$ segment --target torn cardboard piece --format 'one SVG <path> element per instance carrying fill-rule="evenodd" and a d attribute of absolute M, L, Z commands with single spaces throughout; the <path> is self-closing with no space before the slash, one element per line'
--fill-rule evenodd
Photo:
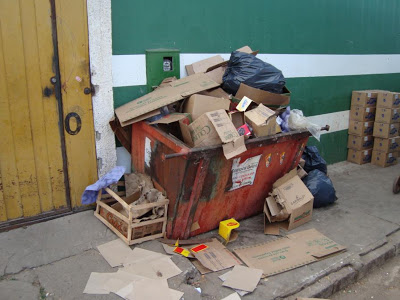
<path fill-rule="evenodd" d="M 226 269 L 231 267 L 235 265 L 240 265 L 243 263 L 232 253 L 221 243 L 217 239 L 213 239 L 213 241 L 206 244 L 208 247 L 207 249 L 194 253 L 193 254 L 198 261 L 206 268 L 212 271 L 218 271 Z M 204 273 L 199 270 L 202 274 Z"/>
<path fill-rule="evenodd" d="M 150 125 L 163 124 L 170 124 L 175 122 L 179 122 L 179 121 L 187 118 L 189 119 L 189 123 L 192 122 L 192 119 L 190 114 L 188 113 L 173 113 L 168 115 L 167 115 L 160 119 L 149 123 Z"/>
<path fill-rule="evenodd" d="M 262 104 L 259 105 L 259 106 L 249 111 L 245 111 L 245 118 L 247 123 L 252 127 L 254 135 L 257 137 L 261 137 L 265 136 L 274 135 L 281 131 L 279 126 L 276 121 L 277 117 L 274 111 L 270 109 Z"/>
<path fill-rule="evenodd" d="M 227 99 L 213 97 L 202 95 L 196 94 L 189 97 L 184 103 L 183 108 L 183 112 L 191 115 L 193 122 L 205 113 L 221 109 L 225 110 L 229 110 L 231 101 Z"/>
<path fill-rule="evenodd" d="M 268 106 L 285 106 L 289 105 L 290 101 L 290 92 L 285 85 L 283 88 L 283 94 L 277 94 L 251 87 L 243 83 L 241 83 L 237 92 L 235 98 L 241 99 L 245 96 L 251 99 L 256 103 L 261 104 Z"/>
<path fill-rule="evenodd" d="M 210 89 L 219 86 L 219 84 L 212 80 L 207 76 L 205 74 L 199 73 L 168 83 L 169 86 L 164 87 L 151 92 L 116 109 L 115 112 L 123 127 L 125 126 L 139 121 L 143 115 L 153 112 L 162 107 L 180 100 L 201 91 Z"/>
<path fill-rule="evenodd" d="M 246 147 L 244 143 L 244 137 L 239 135 L 235 127 L 234 127 L 225 110 L 217 110 L 215 111 L 205 113 L 192 123 L 188 125 L 184 124 L 181 124 L 182 133 L 185 143 L 191 146 L 198 147 L 210 146 L 223 144 L 223 151 L 227 160 L 246 151 Z"/>
<path fill-rule="evenodd" d="M 130 247 L 125 244 L 121 239 L 117 239 L 112 241 L 98 246 L 97 248 L 104 259 L 108 262 L 111 267 L 115 267 L 120 266 L 124 263 L 125 259 L 129 256 L 132 251 Z"/>
<path fill-rule="evenodd" d="M 145 279 L 145 277 L 140 276 L 133 274 L 125 272 L 120 269 L 115 273 L 110 274 L 109 278 L 104 284 L 104 289 L 105 289 L 111 292 L 115 293 L 129 284 L 134 282 L 137 281 Z M 169 285 L 165 279 L 166 285 L 167 286 Z"/>
<path fill-rule="evenodd" d="M 231 95 L 227 93 L 221 88 L 215 88 L 208 90 L 199 92 L 198 94 L 214 97 L 218 98 L 222 98 L 230 100 L 232 97 Z"/>
<path fill-rule="evenodd" d="M 287 235 L 286 237 L 281 238 L 262 244 L 236 249 L 234 251 L 249 267 L 263 269 L 263 276 L 269 276 L 284 272 L 292 269 L 324 259 L 331 255 L 340 253 L 347 248 L 338 244 L 314 229 L 311 229 Z"/>
<path fill-rule="evenodd" d="M 268 234 L 269 231 L 276 232 L 276 225 L 271 229 L 267 228 L 275 222 L 279 222 L 279 227 L 289 231 L 311 220 L 312 216 L 313 202 L 314 198 L 308 189 L 297 174 L 296 168 L 291 171 L 276 181 L 273 185 L 273 190 L 267 199 L 264 208 L 264 217 L 265 221 L 264 225 L 264 233 Z"/>
<path fill-rule="evenodd" d="M 227 275 L 226 279 L 222 285 L 228 287 L 235 289 L 241 290 L 249 292 L 253 292 L 256 288 L 262 275 L 263 275 L 263 271 L 259 269 L 249 268 L 244 266 L 236 265 L 231 272 Z"/>

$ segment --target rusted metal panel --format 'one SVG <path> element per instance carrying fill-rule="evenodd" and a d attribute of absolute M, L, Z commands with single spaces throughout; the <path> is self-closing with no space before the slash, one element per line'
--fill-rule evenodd
<path fill-rule="evenodd" d="M 143 122 L 133 124 L 132 133 L 132 158 L 134 167 L 137 171 L 147 173 L 165 190 L 170 201 L 168 215 L 167 236 L 174 239 L 178 238 L 182 239 L 215 229 L 221 220 L 233 217 L 239 220 L 262 212 L 265 198 L 272 189 L 272 184 L 279 178 L 297 165 L 309 136 L 308 131 L 302 131 L 280 134 L 276 136 L 252 139 L 246 142 L 247 151 L 237 157 L 242 162 L 249 158 L 260 156 L 253 184 L 230 191 L 232 184 L 232 167 L 233 159 L 227 161 L 223 155 L 222 146 L 214 146 L 202 148 L 188 148 L 185 144 L 173 137 Z M 199 229 L 192 231 L 193 223 L 198 223 Z M 146 139 L 151 141 L 151 146 L 146 148 Z"/>

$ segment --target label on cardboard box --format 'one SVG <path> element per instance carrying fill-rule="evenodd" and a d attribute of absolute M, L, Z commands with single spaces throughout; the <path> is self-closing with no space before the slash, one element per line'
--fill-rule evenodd
<path fill-rule="evenodd" d="M 260 155 L 249 158 L 242 162 L 240 157 L 233 160 L 232 167 L 232 186 L 229 191 L 232 191 L 245 186 L 249 185 L 253 185 L 260 159 L 262 155 Z"/>

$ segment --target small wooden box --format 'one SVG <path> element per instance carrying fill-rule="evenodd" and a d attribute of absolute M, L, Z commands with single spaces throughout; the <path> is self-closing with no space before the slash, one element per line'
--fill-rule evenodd
<path fill-rule="evenodd" d="M 137 205 L 129 204 L 120 197 L 125 197 L 125 192 L 115 192 L 108 188 L 103 189 L 107 193 L 103 195 L 102 190 L 100 190 L 96 202 L 97 206 L 94 215 L 122 239 L 126 244 L 130 245 L 140 243 L 146 241 L 164 237 L 166 228 L 168 206 L 169 200 L 167 199 L 153 203 L 149 203 Z M 140 210 L 164 207 L 164 216 L 155 219 L 139 222 L 140 218 L 136 219 L 131 216 Z M 119 185 L 123 185 L 123 183 L 119 183 Z"/>

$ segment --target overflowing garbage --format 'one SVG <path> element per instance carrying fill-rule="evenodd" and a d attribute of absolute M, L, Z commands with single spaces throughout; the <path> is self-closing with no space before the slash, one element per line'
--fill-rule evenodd
<path fill-rule="evenodd" d="M 310 122 L 300 110 L 290 107 L 290 92 L 286 86 L 286 80 L 280 70 L 256 57 L 258 52 L 246 46 L 232 52 L 229 62 L 218 55 L 186 66 L 187 77 L 180 79 L 173 77 L 164 79 L 153 91 L 116 109 L 116 116 L 110 123 L 114 132 L 131 154 L 136 173 L 128 173 L 114 170 L 89 187 L 82 198 L 85 203 L 96 203 L 95 216 L 121 239 L 99 246 L 98 250 L 111 267 L 120 268 L 113 273 L 92 273 L 87 283 L 84 293 L 93 294 L 113 293 L 125 299 L 180 299 L 184 293 L 169 288 L 167 279 L 183 272 L 171 260 L 171 256 L 180 256 L 190 260 L 201 275 L 220 271 L 221 286 L 230 287 L 235 293 L 225 299 L 237 299 L 255 290 L 261 279 L 305 265 L 345 251 L 345 247 L 336 243 L 314 229 L 288 234 L 283 234 L 312 220 L 313 209 L 333 203 L 336 199 L 335 191 L 327 173 L 326 163 L 316 148 L 305 146 L 311 133 L 318 141 L 324 128 Z M 264 216 L 264 234 L 284 237 L 266 243 L 237 248 L 232 251 L 225 246 L 239 238 L 241 226 L 239 220 L 261 212 Z M 129 246 L 158 238 L 165 254 L 146 250 L 136 247 L 132 250 Z M 192 237 L 218 227 L 218 235 L 210 239 L 197 239 Z M 280 249 L 285 249 L 284 260 Z"/>
<path fill-rule="evenodd" d="M 226 160 L 246 151 L 245 140 L 258 137 L 272 136 L 282 132 L 287 133 L 291 131 L 308 130 L 318 139 L 321 127 L 308 121 L 300 110 L 290 110 L 290 92 L 286 86 L 286 81 L 281 71 L 275 67 L 257 58 L 257 51 L 253 51 L 250 47 L 246 46 L 232 52 L 229 61 L 225 61 L 218 55 L 186 66 L 188 76 L 181 79 L 167 78 L 153 91 L 116 109 L 115 114 L 122 127 L 130 125 L 144 120 L 161 130 L 177 138 L 190 147 L 202 147 L 222 144 Z M 245 98 L 246 106 L 242 103 Z"/>

